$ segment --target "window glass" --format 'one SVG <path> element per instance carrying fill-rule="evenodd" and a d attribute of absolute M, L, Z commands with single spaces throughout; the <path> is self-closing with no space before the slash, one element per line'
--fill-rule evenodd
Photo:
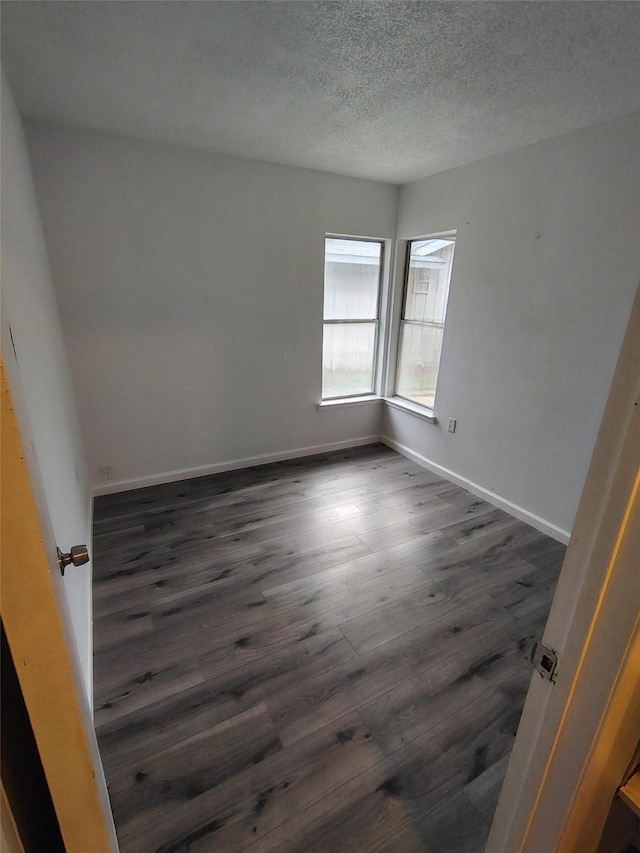
<path fill-rule="evenodd" d="M 383 246 L 381 242 L 346 238 L 325 238 L 325 251 L 323 354 L 323 399 L 367 395 L 374 391 Z"/>
<path fill-rule="evenodd" d="M 434 405 L 444 328 L 455 241 L 455 237 L 445 236 L 410 241 L 407 248 L 407 259 L 403 305 L 398 351 L 396 386 L 396 394 L 431 409 Z"/>
<path fill-rule="evenodd" d="M 405 324 L 402 329 L 399 351 L 397 394 L 429 408 L 433 410 L 443 331 L 441 327 Z"/>
<path fill-rule="evenodd" d="M 373 362 L 376 328 L 374 323 L 358 324 L 327 324 L 324 328 L 323 353 L 323 396 L 331 398 L 338 397 L 371 394 L 373 389 Z"/>
<path fill-rule="evenodd" d="M 380 271 L 381 247 L 380 243 L 328 238 L 326 241 L 324 283 L 324 319 L 376 319 L 378 315 L 378 302 Z"/>

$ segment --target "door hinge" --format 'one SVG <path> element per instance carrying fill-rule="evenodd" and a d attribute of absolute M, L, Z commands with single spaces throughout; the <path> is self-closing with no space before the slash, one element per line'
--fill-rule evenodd
<path fill-rule="evenodd" d="M 555 651 L 545 646 L 540 642 L 536 642 L 532 648 L 530 658 L 532 664 L 542 677 L 554 683 L 557 667 L 557 655 Z"/>

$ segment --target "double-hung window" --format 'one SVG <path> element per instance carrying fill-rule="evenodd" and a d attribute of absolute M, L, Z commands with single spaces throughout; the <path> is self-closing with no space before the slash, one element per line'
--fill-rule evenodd
<path fill-rule="evenodd" d="M 324 400 L 370 395 L 375 391 L 377 342 L 379 329 L 381 283 L 383 264 L 383 245 L 382 241 L 326 237 L 325 248 L 322 396 Z"/>
<path fill-rule="evenodd" d="M 400 325 L 395 392 L 398 396 L 433 410 L 443 337 L 455 241 L 455 233 L 408 241 L 402 314 Z"/>

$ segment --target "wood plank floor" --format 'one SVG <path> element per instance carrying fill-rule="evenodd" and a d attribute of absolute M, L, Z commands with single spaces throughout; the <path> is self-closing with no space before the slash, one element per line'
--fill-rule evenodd
<path fill-rule="evenodd" d="M 543 631 L 565 547 L 382 446 L 373 446 L 97 498 L 94 531 L 95 720 L 122 853 L 202 853 L 206 851 L 429 851 L 433 853 L 473 853 L 483 851 L 531 675 L 525 652 Z"/>

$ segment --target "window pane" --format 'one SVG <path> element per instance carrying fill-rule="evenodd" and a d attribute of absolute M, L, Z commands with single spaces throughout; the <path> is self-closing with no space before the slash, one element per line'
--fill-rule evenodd
<path fill-rule="evenodd" d="M 453 238 L 434 238 L 426 240 L 411 241 L 405 301 L 404 319 L 420 321 L 444 323 L 454 245 Z"/>
<path fill-rule="evenodd" d="M 403 323 L 400 346 L 396 394 L 433 409 L 441 347 L 444 329 L 440 327 L 415 325 Z"/>
<path fill-rule="evenodd" d="M 376 323 L 360 323 L 358 324 L 325 324 L 323 346 L 323 398 L 328 398 L 372 393 L 373 387 L 373 366 Z"/>
<path fill-rule="evenodd" d="M 327 238 L 325 244 L 324 319 L 376 319 L 378 315 L 378 295 L 380 274 L 381 244 L 374 242 Z"/>

